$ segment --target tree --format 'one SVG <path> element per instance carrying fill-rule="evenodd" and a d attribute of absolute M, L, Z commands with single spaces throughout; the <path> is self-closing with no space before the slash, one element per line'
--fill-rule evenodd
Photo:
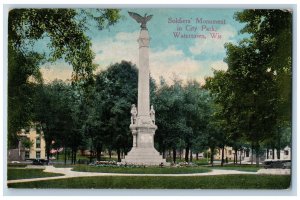
<path fill-rule="evenodd" d="M 131 105 L 137 101 L 137 96 L 138 72 L 136 67 L 130 63 L 125 61 L 120 62 L 110 66 L 106 71 L 103 71 L 96 76 L 96 81 L 95 86 L 97 95 L 95 99 L 97 104 L 101 104 L 101 113 L 98 113 L 100 117 L 101 125 L 99 132 L 102 132 L 104 137 L 101 141 L 103 141 L 109 149 L 116 149 L 118 156 L 118 161 L 121 161 L 121 152 L 127 153 L 132 145 L 132 136 L 129 129 L 130 121 L 130 113 Z"/>
<path fill-rule="evenodd" d="M 173 153 L 173 162 L 176 163 L 176 153 L 178 145 L 180 141 L 184 140 L 183 136 L 186 132 L 191 131 L 186 127 L 186 123 L 185 118 L 183 114 L 184 98 L 182 83 L 180 80 L 173 79 L 174 83 L 170 86 L 161 78 L 161 84 L 156 94 L 155 102 L 156 108 L 156 123 L 158 127 L 155 137 L 156 141 L 158 142 L 160 151 L 162 152 L 164 157 L 164 152 L 169 149 L 171 149 Z"/>
<path fill-rule="evenodd" d="M 74 104 L 71 97 L 72 93 L 71 86 L 61 81 L 54 81 L 53 83 L 42 85 L 37 86 L 36 91 L 34 102 L 35 113 L 34 120 L 40 122 L 44 135 L 46 145 L 46 149 L 47 159 L 49 160 L 50 151 L 54 144 L 52 143 L 54 142 L 66 148 L 68 146 L 72 148 L 72 150 L 76 149 L 81 143 L 82 139 L 80 132 L 78 134 L 78 123 L 75 117 L 79 113 L 74 113 Z"/>
<path fill-rule="evenodd" d="M 206 128 L 207 120 L 209 116 L 208 113 L 209 107 L 209 94 L 206 90 L 202 88 L 198 82 L 194 81 L 189 81 L 184 88 L 184 96 L 183 109 L 182 113 L 186 121 L 186 125 L 190 131 L 185 132 L 184 139 L 186 145 L 185 152 L 185 161 L 188 162 L 189 160 L 192 161 L 192 156 L 189 157 L 188 153 L 190 152 L 190 155 L 192 155 L 193 144 L 195 139 L 198 138 L 199 140 L 199 135 L 203 134 Z"/>
<path fill-rule="evenodd" d="M 28 127 L 33 116 L 33 106 L 31 97 L 34 93 L 34 87 L 35 83 L 28 80 L 35 79 L 38 83 L 42 82 L 41 74 L 37 68 L 41 63 L 42 56 L 38 54 L 34 53 L 30 53 L 28 56 L 24 56 L 20 51 L 12 50 L 14 49 L 9 45 L 8 52 L 9 56 L 8 59 L 9 68 L 8 66 L 8 148 L 13 148 L 18 145 L 17 130 L 18 132 L 21 128 Z"/>
<path fill-rule="evenodd" d="M 259 165 L 259 154 L 262 143 L 276 134 L 276 129 L 282 119 L 290 119 L 291 104 L 289 87 L 291 83 L 290 81 L 291 63 L 291 13 L 281 10 L 246 10 L 236 13 L 235 19 L 247 25 L 240 32 L 250 34 L 250 37 L 242 40 L 236 45 L 230 43 L 225 45 L 227 53 L 225 60 L 229 66 L 227 72 L 218 72 L 213 79 L 208 79 L 208 87 L 216 96 L 216 100 L 223 108 L 223 113 L 231 132 L 231 138 L 236 140 L 237 134 L 244 135 L 247 140 L 249 140 L 256 153 L 256 164 Z M 282 88 L 289 89 L 288 92 L 281 93 Z M 286 111 L 280 112 L 282 107 L 286 107 Z"/>
<path fill-rule="evenodd" d="M 30 79 L 35 78 L 34 82 L 41 83 L 41 75 L 39 71 L 39 66 L 46 61 L 53 62 L 59 59 L 63 59 L 73 67 L 73 81 L 84 80 L 87 84 L 92 77 L 92 73 L 95 66 L 92 62 L 94 55 L 91 49 L 91 44 L 90 40 L 85 34 L 89 29 L 87 21 L 92 20 L 100 30 L 116 23 L 120 17 L 119 10 L 115 9 L 14 9 L 9 12 L 8 23 L 8 81 L 8 147 L 17 145 L 16 131 L 25 126 L 32 121 L 32 91 L 30 90 L 32 83 Z M 48 45 L 43 52 L 38 51 L 34 48 L 37 41 L 46 38 L 50 39 Z"/>

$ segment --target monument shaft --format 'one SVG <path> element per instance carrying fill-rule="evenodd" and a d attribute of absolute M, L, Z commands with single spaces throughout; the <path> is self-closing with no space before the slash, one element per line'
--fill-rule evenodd
<path fill-rule="evenodd" d="M 138 118 L 142 118 L 142 119 L 147 121 L 149 117 L 150 102 L 149 93 L 150 95 L 149 86 L 149 77 L 150 79 L 149 70 L 149 35 L 147 30 L 142 29 L 138 40 L 139 44 L 139 66 L 138 87 Z"/>
<path fill-rule="evenodd" d="M 138 39 L 139 47 L 139 60 L 138 89 L 138 109 L 133 103 L 131 110 L 131 121 L 130 128 L 132 133 L 133 139 L 133 146 L 131 150 L 127 155 L 122 161 L 124 163 L 129 163 L 147 165 L 158 165 L 162 163 L 167 164 L 165 159 L 160 156 L 158 151 L 154 147 L 154 137 L 157 127 L 155 124 L 155 111 L 153 106 L 150 107 L 150 83 L 149 60 L 149 45 L 150 39 L 146 24 L 150 20 L 153 15 L 145 16 L 143 17 L 136 13 L 129 12 L 129 15 L 133 18 L 139 23 L 141 23 L 141 29 L 140 34 Z"/>

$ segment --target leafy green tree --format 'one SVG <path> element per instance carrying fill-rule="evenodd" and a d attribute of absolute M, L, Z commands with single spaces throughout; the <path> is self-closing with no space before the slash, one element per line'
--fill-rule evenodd
<path fill-rule="evenodd" d="M 176 163 L 176 153 L 179 142 L 185 139 L 182 137 L 191 130 L 187 128 L 185 118 L 182 112 L 184 104 L 184 97 L 182 84 L 180 80 L 175 79 L 173 85 L 169 86 L 162 78 L 161 80 L 161 84 L 156 94 L 155 104 L 156 108 L 156 123 L 158 127 L 156 133 L 155 138 L 159 145 L 159 150 L 164 154 L 165 150 L 171 149 L 173 153 L 173 162 Z"/>
<path fill-rule="evenodd" d="M 182 113 L 185 118 L 186 122 L 186 126 L 188 127 L 190 131 L 185 132 L 184 139 L 186 145 L 185 152 L 185 161 L 189 162 L 188 153 L 190 151 L 192 155 L 193 144 L 195 139 L 201 134 L 205 131 L 208 117 L 209 117 L 208 113 L 209 109 L 209 102 L 210 98 L 207 90 L 203 89 L 198 82 L 194 81 L 189 81 L 184 88 L 184 96 L 183 109 Z M 192 160 L 192 156 L 190 156 L 190 163 Z"/>
<path fill-rule="evenodd" d="M 244 138 L 237 135 L 242 135 L 251 142 L 251 146 L 255 149 L 256 155 L 256 163 L 258 166 L 259 160 L 259 154 L 263 142 L 276 135 L 276 129 L 282 120 L 288 120 L 290 115 L 291 105 L 289 88 L 291 83 L 290 74 L 291 70 L 291 13 L 281 10 L 244 10 L 244 11 L 236 13 L 235 18 L 239 21 L 247 24 L 240 32 L 250 34 L 250 37 L 241 41 L 237 45 L 231 44 L 226 44 L 227 55 L 225 59 L 228 65 L 228 70 L 225 72 L 216 72 L 214 78 L 207 81 L 209 89 L 216 95 L 216 102 L 223 106 L 222 111 L 227 122 L 232 141 L 238 141 L 234 144 L 238 144 L 239 138 Z M 284 88 L 289 90 L 286 92 L 280 92 Z M 286 108 L 286 111 L 280 112 L 282 107 Z M 238 145 L 232 145 L 237 149 Z"/>
<path fill-rule="evenodd" d="M 35 102 L 35 121 L 39 121 L 41 123 L 44 134 L 46 145 L 46 149 L 47 159 L 49 159 L 50 151 L 53 146 L 53 140 L 56 144 L 55 145 L 66 147 L 71 147 L 73 151 L 81 144 L 82 138 L 80 134 L 78 134 L 78 126 L 77 122 L 75 118 L 76 114 L 73 113 L 74 105 L 71 98 L 72 93 L 71 86 L 61 81 L 55 81 L 49 84 L 39 85 L 36 89 Z"/>
<path fill-rule="evenodd" d="M 32 103 L 31 98 L 34 93 L 34 82 L 28 81 L 31 79 L 35 80 L 40 83 L 42 82 L 41 78 L 41 74 L 37 68 L 41 63 L 42 57 L 38 54 L 34 53 L 30 53 L 29 56 L 24 56 L 20 51 L 16 51 L 9 45 L 8 52 L 9 55 L 8 60 L 9 67 L 8 68 L 8 148 L 12 148 L 17 147 L 18 143 L 17 133 L 21 128 L 28 127 L 33 116 L 33 109 L 34 105 Z"/>
<path fill-rule="evenodd" d="M 96 25 L 100 30 L 116 23 L 120 19 L 119 10 L 115 9 L 14 9 L 9 12 L 8 23 L 8 118 L 8 144 L 9 148 L 17 145 L 16 131 L 28 125 L 32 120 L 33 112 L 32 114 L 33 106 L 32 97 L 33 93 L 31 86 L 35 83 L 42 83 L 42 78 L 38 67 L 45 62 L 53 62 L 59 59 L 62 59 L 73 67 L 73 81 L 82 80 L 88 80 L 92 79 L 92 73 L 95 66 L 92 62 L 94 55 L 91 49 L 91 43 L 86 34 L 90 27 L 88 22 L 95 22 L 91 25 Z M 38 41 L 43 39 L 49 42 L 42 52 L 35 47 L 39 45 Z"/>
<path fill-rule="evenodd" d="M 103 133 L 103 138 L 100 140 L 105 143 L 108 148 L 116 150 L 118 155 L 118 161 L 121 161 L 121 152 L 127 153 L 132 145 L 132 136 L 129 128 L 130 122 L 130 113 L 131 105 L 137 102 L 137 96 L 138 72 L 136 67 L 130 63 L 125 61 L 120 62 L 122 63 L 117 63 L 111 66 L 106 70 L 99 73 L 96 77 L 96 81 L 95 86 L 97 95 L 95 99 L 97 104 L 101 104 L 100 113 L 98 113 L 100 117 L 101 125 L 99 132 Z"/>
<path fill-rule="evenodd" d="M 34 142 L 32 141 L 28 138 L 21 138 L 21 143 L 24 148 L 30 149 L 32 146 L 33 148 Z"/>

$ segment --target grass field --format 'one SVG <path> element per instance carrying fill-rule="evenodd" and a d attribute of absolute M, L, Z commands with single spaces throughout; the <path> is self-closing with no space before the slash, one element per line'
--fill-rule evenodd
<path fill-rule="evenodd" d="M 63 179 L 44 181 L 21 183 L 8 184 L 8 188 L 96 188 L 111 188 L 134 189 L 286 189 L 290 187 L 290 176 L 278 175 L 219 175 L 221 176 L 181 177 L 133 177 L 135 176 L 125 177 L 110 176 L 108 177 L 86 177 Z"/>
<path fill-rule="evenodd" d="M 73 171 L 92 172 L 113 173 L 122 173 L 143 174 L 176 174 L 197 173 L 202 173 L 209 172 L 212 170 L 211 169 L 204 167 L 186 167 L 174 168 L 166 167 L 162 168 L 158 167 L 148 167 L 144 168 L 142 167 L 138 168 L 120 167 L 100 167 L 84 165 L 76 165 L 73 169 Z"/>
<path fill-rule="evenodd" d="M 19 168 L 21 169 L 15 168 L 8 168 L 7 177 L 8 180 L 26 179 L 33 178 L 47 177 L 60 176 L 64 174 L 52 173 L 43 172 L 43 169 L 25 169 Z"/>
<path fill-rule="evenodd" d="M 250 172 L 256 172 L 263 167 L 257 167 L 254 165 L 225 165 L 222 167 L 223 166 L 219 166 L 207 167 L 211 169 L 216 169 L 231 170 L 243 171 Z"/>

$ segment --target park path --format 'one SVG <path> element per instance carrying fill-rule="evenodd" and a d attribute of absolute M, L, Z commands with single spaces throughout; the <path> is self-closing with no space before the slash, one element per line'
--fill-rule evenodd
<path fill-rule="evenodd" d="M 46 166 L 44 172 L 57 173 L 65 174 L 62 176 L 48 177 L 36 178 L 26 179 L 12 180 L 8 180 L 7 183 L 18 183 L 25 182 L 40 181 L 47 180 L 62 179 L 78 177 L 104 176 L 149 176 L 171 177 L 169 176 L 176 177 L 201 176 L 225 175 L 238 174 L 283 174 L 287 175 L 291 173 L 289 169 L 282 170 L 284 169 L 262 169 L 257 172 L 249 172 L 233 170 L 226 170 L 214 169 L 210 172 L 202 173 L 178 174 L 134 174 L 114 173 L 110 173 L 88 172 L 84 172 L 72 171 L 72 168 L 56 168 L 52 166 Z"/>

